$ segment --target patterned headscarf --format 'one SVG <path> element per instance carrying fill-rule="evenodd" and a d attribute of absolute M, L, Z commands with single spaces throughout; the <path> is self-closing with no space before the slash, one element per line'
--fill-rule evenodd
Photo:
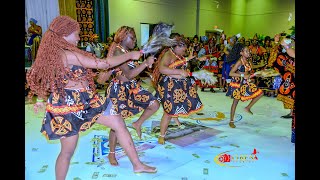
<path fill-rule="evenodd" d="M 31 21 L 36 24 L 37 24 L 38 21 L 36 19 L 32 18 L 31 17 L 29 21 Z"/>

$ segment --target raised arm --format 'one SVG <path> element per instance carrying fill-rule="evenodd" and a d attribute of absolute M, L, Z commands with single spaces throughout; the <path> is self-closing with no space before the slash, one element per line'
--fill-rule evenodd
<path fill-rule="evenodd" d="M 135 68 L 131 69 L 129 67 L 126 63 L 121 64 L 119 67 L 127 78 L 130 79 L 134 78 L 135 77 L 141 73 L 147 66 L 152 65 L 154 61 L 154 57 L 153 56 L 148 58 L 152 58 L 152 62 L 147 61 L 147 60 L 145 61 Z M 113 57 L 122 55 L 124 54 L 120 49 L 116 48 L 114 52 L 114 53 Z"/>
<path fill-rule="evenodd" d="M 125 75 L 128 79 L 131 79 L 137 76 L 147 67 L 151 66 L 154 62 L 154 56 L 149 56 L 147 59 L 135 68 L 134 69 L 130 69 L 128 65 L 125 62 L 124 64 L 120 66 L 120 68 Z"/>
<path fill-rule="evenodd" d="M 241 76 L 245 78 L 245 79 L 249 79 L 250 78 L 250 74 L 246 72 L 244 73 L 237 73 L 238 67 L 242 65 L 242 64 L 241 60 L 238 60 L 234 65 L 231 70 L 229 74 L 229 76 L 236 77 L 241 77 Z M 244 75 L 241 75 L 242 74 Z"/>

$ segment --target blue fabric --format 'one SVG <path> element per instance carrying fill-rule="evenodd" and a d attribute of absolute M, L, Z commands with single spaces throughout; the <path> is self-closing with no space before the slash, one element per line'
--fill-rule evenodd
<path fill-rule="evenodd" d="M 33 39 L 39 35 L 37 34 L 32 34 L 28 42 L 29 43 L 27 44 L 31 46 L 33 43 Z"/>
<path fill-rule="evenodd" d="M 36 19 L 32 18 L 31 17 L 29 21 L 31 21 L 36 24 L 37 24 L 38 21 Z"/>
<path fill-rule="evenodd" d="M 224 61 L 222 69 L 222 77 L 225 79 L 230 79 L 229 74 L 232 68 L 231 67 L 232 65 L 236 63 L 236 61 L 228 62 L 226 62 L 226 56 L 224 55 L 223 59 Z"/>
<path fill-rule="evenodd" d="M 205 55 L 206 53 L 206 52 L 205 48 L 201 48 L 199 52 L 198 53 L 198 58 L 199 58 Z"/>

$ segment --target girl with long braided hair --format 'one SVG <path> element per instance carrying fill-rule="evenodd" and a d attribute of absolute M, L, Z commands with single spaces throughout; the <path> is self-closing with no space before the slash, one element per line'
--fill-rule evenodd
<path fill-rule="evenodd" d="M 77 44 L 80 39 L 79 36 L 80 28 L 78 22 L 67 16 L 57 16 L 51 23 L 48 30 L 45 33 L 40 44 L 37 56 L 35 61 L 27 75 L 27 81 L 31 91 L 39 97 L 34 107 L 35 112 L 44 107 L 44 100 L 46 100 L 46 107 L 45 116 L 42 123 L 41 132 L 47 139 L 52 140 L 59 139 L 61 144 L 61 150 L 57 158 L 55 168 L 56 180 L 62 180 L 66 179 L 70 161 L 74 153 L 80 133 L 92 127 L 95 122 L 109 127 L 113 129 L 126 153 L 131 161 L 133 165 L 134 172 L 138 173 L 143 172 L 156 172 L 155 168 L 143 164 L 139 159 L 130 134 L 127 129 L 123 120 L 120 115 L 102 115 L 110 100 L 99 95 L 95 90 L 92 68 L 97 69 L 108 69 L 124 62 L 130 59 L 139 59 L 142 54 L 138 51 L 133 51 L 120 56 L 98 59 L 92 54 L 84 51 L 77 48 Z"/>
<path fill-rule="evenodd" d="M 236 108 L 238 104 L 239 100 L 244 101 L 251 100 L 249 104 L 243 110 L 247 112 L 253 116 L 251 109 L 254 104 L 263 96 L 263 91 L 257 87 L 254 83 L 250 83 L 250 78 L 252 77 L 251 73 L 252 67 L 252 63 L 250 59 L 251 54 L 248 47 L 241 43 L 236 43 L 232 49 L 230 54 L 236 55 L 233 57 L 236 62 L 230 71 L 229 75 L 231 79 L 226 96 L 230 96 L 233 100 L 232 107 L 231 105 L 230 120 L 229 125 L 231 128 L 235 128 L 234 119 Z"/>
<path fill-rule="evenodd" d="M 143 112 L 137 121 L 133 122 L 132 125 L 136 130 L 138 136 L 141 140 L 141 127 L 144 121 L 154 114 L 159 109 L 160 105 L 156 98 L 152 94 L 152 93 L 142 87 L 139 82 L 135 77 L 139 75 L 145 68 L 151 66 L 154 62 L 154 56 L 149 56 L 145 61 L 140 64 L 136 61 L 130 61 L 123 63 L 115 68 L 113 71 L 113 77 L 106 91 L 106 96 L 112 100 L 104 114 L 120 114 L 124 120 L 125 119 L 142 111 Z M 123 54 L 129 53 L 130 50 L 134 49 L 136 42 L 136 35 L 134 29 L 128 26 L 122 26 L 116 31 L 113 43 L 110 46 L 107 57 L 116 57 Z M 108 155 L 110 164 L 116 166 L 118 165 L 115 154 L 117 138 L 115 131 L 110 128 L 109 137 L 109 145 L 110 151 Z"/>

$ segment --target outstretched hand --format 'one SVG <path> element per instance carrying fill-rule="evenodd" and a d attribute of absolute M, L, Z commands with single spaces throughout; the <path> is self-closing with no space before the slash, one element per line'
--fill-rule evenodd
<path fill-rule="evenodd" d="M 207 60 L 207 57 L 205 56 L 201 56 L 203 57 L 197 58 L 199 61 L 203 61 Z"/>
<path fill-rule="evenodd" d="M 153 63 L 154 63 L 154 62 L 156 58 L 153 56 L 149 56 L 146 60 L 146 64 L 147 64 L 149 68 L 151 68 Z"/>
<path fill-rule="evenodd" d="M 190 60 L 194 58 L 195 56 L 193 54 L 194 49 L 191 47 L 189 49 L 189 53 L 188 60 Z"/>

